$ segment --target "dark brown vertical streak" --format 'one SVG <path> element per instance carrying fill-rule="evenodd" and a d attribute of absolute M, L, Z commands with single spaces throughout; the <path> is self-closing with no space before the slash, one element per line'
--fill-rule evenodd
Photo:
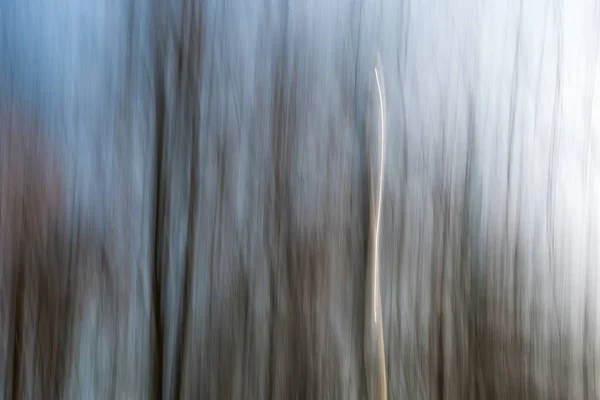
<path fill-rule="evenodd" d="M 164 202 L 162 185 L 165 118 L 165 85 L 163 69 L 160 61 L 161 49 L 159 44 L 156 49 L 155 70 L 155 88 L 156 94 L 155 105 L 156 125 L 155 156 L 156 160 L 154 206 L 154 255 L 152 296 L 154 308 L 154 326 L 156 337 L 156 346 L 154 366 L 154 395 L 159 399 L 163 399 L 164 345 L 164 323 L 161 279 L 162 275 L 161 271 L 163 255 L 161 233 L 163 229 Z M 157 44 L 161 42 L 157 39 Z"/>
<path fill-rule="evenodd" d="M 445 396 L 445 362 L 444 333 L 445 327 L 444 314 L 445 278 L 448 231 L 450 214 L 447 210 L 448 206 L 447 190 L 444 178 L 436 184 L 437 189 L 434 193 L 434 199 L 437 203 L 434 207 L 434 226 L 440 226 L 441 234 L 441 254 L 437 255 L 439 251 L 435 251 L 431 269 L 433 273 L 432 308 L 432 319 L 437 322 L 433 324 L 431 335 L 434 336 L 431 340 L 437 362 L 435 366 L 431 365 L 432 373 L 432 379 L 436 382 L 432 385 L 437 391 L 437 400 L 443 400 Z M 445 169 L 447 160 L 447 134 L 448 126 L 447 122 L 443 122 L 442 147 L 442 154 L 441 159 L 442 171 Z M 436 278 L 435 271 L 439 268 L 439 274 Z"/>
<path fill-rule="evenodd" d="M 480 239 L 475 236 L 473 227 L 474 219 L 472 210 L 474 202 L 474 176 L 473 176 L 476 140 L 476 124 L 474 112 L 474 91 L 470 87 L 467 110 L 468 125 L 467 130 L 467 146 L 466 163 L 464 179 L 462 214 L 462 232 L 460 256 L 459 260 L 462 266 L 459 272 L 465 279 L 468 289 L 461 288 L 460 305 L 466 308 L 467 342 L 471 347 L 467 355 L 469 362 L 467 373 L 471 375 L 467 379 L 467 385 L 471 387 L 470 396 L 477 387 L 478 383 L 477 379 L 479 364 L 477 335 L 472 322 L 476 321 L 478 309 L 472 305 L 480 300 L 474 295 L 472 290 L 473 276 L 477 276 L 480 265 L 476 262 L 472 263 L 473 243 Z M 468 298 L 467 293 L 475 298 Z"/>
<path fill-rule="evenodd" d="M 17 265 L 17 267 L 13 272 L 13 291 L 13 314 L 12 355 L 12 399 L 17 400 L 21 398 L 21 371 L 22 367 L 21 352 L 23 337 L 23 320 L 24 272 L 25 265 L 21 259 Z M 18 257 L 22 258 L 22 254 L 18 254 Z"/>
<path fill-rule="evenodd" d="M 273 400 L 278 393 L 276 380 L 278 376 L 277 371 L 277 358 L 275 342 L 276 328 L 279 310 L 278 293 L 278 276 L 281 271 L 276 271 L 283 265 L 282 258 L 288 256 L 288 244 L 287 225 L 281 224 L 286 220 L 284 215 L 287 196 L 287 190 L 284 179 L 287 171 L 283 170 L 285 158 L 285 142 L 287 138 L 287 117 L 285 103 L 286 97 L 284 81 L 287 77 L 286 67 L 285 63 L 287 59 L 288 21 L 288 3 L 283 8 L 283 19 L 281 39 L 281 46 L 275 60 L 274 89 L 272 111 L 271 134 L 273 169 L 273 193 L 272 197 L 273 215 L 273 222 L 268 221 L 268 229 L 273 231 L 269 236 L 275 235 L 276 248 L 270 252 L 270 264 L 269 272 L 271 308 L 270 312 L 269 347 L 269 368 L 267 392 L 269 399 Z"/>
<path fill-rule="evenodd" d="M 409 167 L 408 156 L 408 112 L 407 108 L 405 78 L 407 71 L 408 49 L 408 44 L 411 9 L 409 2 L 402 2 L 402 18 L 398 19 L 407 26 L 403 30 L 404 37 L 403 44 L 403 55 L 402 64 L 400 61 L 400 36 L 398 39 L 398 53 L 397 62 L 399 89 L 399 96 L 401 116 L 402 120 L 401 124 L 402 146 L 402 173 L 400 174 L 402 181 L 402 185 L 407 185 L 409 176 L 408 171 Z M 398 225 L 401 228 L 398 240 L 401 246 L 397 253 L 401 256 L 406 250 L 405 242 L 406 240 L 405 228 L 407 208 L 407 195 L 404 190 L 400 199 L 400 213 Z M 396 271 L 396 268 L 392 268 L 391 277 L 394 287 L 399 284 L 397 276 L 401 276 L 402 272 L 401 270 Z M 386 364 L 390 372 L 392 371 L 391 352 L 393 340 L 389 339 L 392 343 L 388 346 Z M 392 295 L 392 301 L 390 301 L 390 316 L 391 314 L 391 304 L 396 296 L 397 300 L 401 297 Z M 391 322 L 388 337 L 392 339 Z M 401 330 L 402 321 L 398 320 L 399 330 Z M 388 385 L 390 392 L 390 397 L 392 397 L 391 389 L 393 385 Z M 419 307 L 415 301 L 415 308 Z M 417 311 L 417 316 L 421 313 Z"/>
<path fill-rule="evenodd" d="M 187 346 L 187 333 L 191 316 L 189 315 L 192 298 L 193 276 L 193 271 L 195 259 L 195 251 L 197 199 L 198 181 L 197 173 L 198 155 L 198 145 L 197 136 L 199 133 L 195 126 L 192 130 L 192 150 L 190 186 L 190 205 L 188 211 L 188 228 L 185 259 L 184 292 L 184 297 L 182 318 L 183 318 L 182 328 L 179 334 L 180 335 L 176 366 L 177 370 L 176 381 L 177 398 L 181 398 L 184 369 L 184 363 Z M 215 267 L 212 262 L 210 268 Z"/>
<path fill-rule="evenodd" d="M 523 147 L 523 139 L 521 139 L 520 162 L 517 185 L 517 203 L 515 207 L 515 231 L 514 248 L 512 256 L 513 270 L 513 311 L 513 319 L 512 338 L 514 341 L 509 350 L 521 355 L 523 344 L 518 334 L 522 331 L 521 324 L 520 289 L 520 236 L 519 215 L 521 208 L 521 190 L 523 171 L 523 163 L 522 159 Z M 513 145 L 515 141 L 517 98 L 516 92 L 519 85 L 519 64 L 521 33 L 522 28 L 523 0 L 520 1 L 519 16 L 516 44 L 516 50 L 514 66 L 515 70 L 514 75 L 512 102 L 510 122 L 511 136 L 509 144 L 509 173 L 508 178 L 510 179 L 512 165 L 513 151 Z M 512 376 L 522 376 L 525 371 L 523 362 L 518 362 L 514 365 L 518 372 L 513 373 L 509 384 L 513 385 Z M 509 217 L 508 210 L 509 196 L 512 192 L 509 180 L 507 199 L 507 221 Z M 512 395 L 521 395 L 516 392 Z M 507 232 L 507 241 L 508 239 L 508 230 Z M 522 359 L 525 359 L 525 354 Z"/>
<path fill-rule="evenodd" d="M 438 357 L 437 375 L 438 393 L 438 400 L 443 400 L 445 396 L 445 361 L 444 334 L 445 326 L 444 315 L 445 277 L 446 263 L 447 241 L 449 236 L 448 231 L 449 221 L 447 220 L 450 215 L 447 202 L 442 191 L 441 204 L 441 210 L 440 210 L 442 221 L 442 251 L 439 281 L 438 296 L 438 339 L 437 345 Z"/>
<path fill-rule="evenodd" d="M 365 233 L 363 237 L 364 271 L 362 276 L 367 282 L 369 278 L 369 266 L 370 260 L 369 249 L 371 238 L 372 215 L 371 210 L 374 195 L 373 191 L 372 180 L 373 180 L 371 163 L 373 158 L 371 152 L 371 146 L 366 124 L 364 100 L 362 100 L 361 73 L 360 61 L 362 57 L 361 53 L 362 47 L 362 39 L 364 12 L 364 0 L 358 1 L 358 30 L 356 38 L 356 53 L 354 83 L 354 114 L 358 137 L 361 145 L 366 151 L 360 155 L 362 156 L 361 164 L 366 164 L 367 168 L 362 168 L 360 178 L 363 185 L 366 185 L 368 196 L 362 196 L 361 206 L 363 229 L 361 230 Z M 368 398 L 369 392 L 369 383 L 370 377 L 369 366 L 364 355 L 367 348 L 366 345 L 367 336 L 365 316 L 368 312 L 367 307 L 369 307 L 368 301 L 369 291 L 364 284 L 362 285 L 363 297 L 362 301 L 363 307 L 363 322 L 359 337 L 362 348 L 360 354 L 364 354 L 361 358 L 361 375 L 363 379 L 362 385 L 364 389 L 364 396 Z"/>
<path fill-rule="evenodd" d="M 174 364 L 176 384 L 175 390 L 178 398 L 182 398 L 185 370 L 184 370 L 188 344 L 188 332 L 191 318 L 190 314 L 194 281 L 193 276 L 196 253 L 196 227 L 198 202 L 197 193 L 199 188 L 198 173 L 199 153 L 198 149 L 199 143 L 198 138 L 201 133 L 199 129 L 200 124 L 197 103 L 201 92 L 200 83 L 195 77 L 202 76 L 202 71 L 195 71 L 202 66 L 202 12 L 199 13 L 199 20 L 195 20 L 196 14 L 195 5 L 201 7 L 193 2 L 185 2 L 182 16 L 184 20 L 182 24 L 184 31 L 182 37 L 180 53 L 182 63 L 179 70 L 180 86 L 179 90 L 183 93 L 181 107 L 185 109 L 184 120 L 189 119 L 189 130 L 192 152 L 190 170 L 190 197 L 188 211 L 187 241 L 185 251 L 184 288 L 182 310 L 182 320 L 179 334 L 176 360 Z M 212 261 L 209 267 L 211 271 L 215 267 Z M 212 278 L 210 287 L 212 288 Z"/>
<path fill-rule="evenodd" d="M 586 273 L 583 320 L 583 347 L 585 353 L 593 353 L 593 341 L 590 329 L 590 303 L 592 296 L 590 288 L 590 282 L 592 279 L 590 262 L 588 259 L 586 269 Z M 594 69 L 590 91 L 591 91 L 589 105 L 588 116 L 586 148 L 586 154 L 584 166 L 585 169 L 584 178 L 587 182 L 590 171 L 588 168 L 590 161 L 590 151 L 592 144 L 592 119 L 597 75 Z M 590 382 L 590 375 L 594 369 L 592 367 L 593 359 L 593 355 L 589 354 L 583 358 L 582 362 L 584 398 L 588 399 L 592 397 L 593 390 L 590 386 L 594 381 Z M 594 55 L 592 64 L 595 70 L 598 60 L 598 54 L 600 42 L 597 31 Z M 591 254 L 592 245 L 591 235 L 588 229 L 586 237 L 586 254 Z M 598 20 L 600 8 L 597 4 L 595 19 Z"/>
<path fill-rule="evenodd" d="M 561 97 L 562 73 L 562 43 L 561 34 L 563 30 L 562 23 L 562 18 L 560 6 L 557 0 L 555 2 L 555 22 L 558 26 L 556 30 L 557 48 L 556 79 L 555 100 L 553 112 L 553 119 L 551 140 L 550 157 L 547 178 L 547 226 L 548 248 L 549 256 L 548 261 L 553 280 L 554 289 L 553 298 L 555 310 L 559 310 L 556 297 L 556 276 L 554 268 L 554 240 L 553 236 L 554 232 L 554 224 L 551 214 L 554 210 L 553 204 L 554 200 L 553 185 L 553 178 L 555 175 L 555 162 L 556 141 L 559 134 L 558 123 L 558 115 L 560 107 Z"/>
<path fill-rule="evenodd" d="M 513 151 L 515 138 L 517 98 L 517 89 L 519 86 L 519 63 L 522 20 L 523 1 L 520 1 L 516 42 L 515 58 L 513 66 L 513 80 L 511 92 L 511 106 L 509 120 L 510 137 L 509 139 L 507 175 L 507 188 L 505 208 L 505 226 L 504 245 L 508 253 L 510 246 L 510 234 L 509 230 L 510 210 L 511 194 L 512 196 L 511 183 Z M 513 326 L 511 329 L 511 336 L 515 336 L 519 325 L 519 313 L 517 312 L 518 292 L 518 256 L 517 252 L 519 236 L 519 226 L 516 227 L 515 249 L 512 255 L 513 280 L 512 284 L 513 316 Z M 522 364 L 517 363 L 517 368 Z M 510 343 L 511 347 L 516 343 Z"/>
<path fill-rule="evenodd" d="M 251 331 L 249 327 L 250 323 L 251 304 L 250 289 L 251 285 L 250 280 L 246 274 L 244 277 L 244 294 L 243 298 L 245 304 L 244 309 L 243 340 L 242 373 L 242 385 L 244 392 L 246 395 L 250 392 L 249 385 L 250 365 L 251 355 L 250 357 L 251 349 L 251 338 L 250 340 Z M 239 255 L 239 261 L 240 265 L 244 265 L 244 259 L 241 249 Z"/>
<path fill-rule="evenodd" d="M 589 303 L 592 296 L 590 293 L 590 277 L 589 266 L 588 264 L 586 274 L 586 280 L 584 286 L 584 294 L 583 331 L 583 347 L 585 355 L 582 358 L 583 388 L 584 398 L 588 399 L 592 398 L 591 393 L 589 374 L 590 374 L 590 361 L 593 356 L 593 349 L 592 338 L 590 332 L 590 327 L 589 318 L 590 308 Z M 587 240 L 587 254 L 590 254 L 590 233 L 588 232 L 586 240 Z"/>

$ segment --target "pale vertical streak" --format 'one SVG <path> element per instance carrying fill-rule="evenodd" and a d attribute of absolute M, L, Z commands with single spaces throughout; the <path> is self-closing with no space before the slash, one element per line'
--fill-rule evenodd
<path fill-rule="evenodd" d="M 380 158 L 377 199 L 374 198 L 374 181 L 373 176 L 370 172 L 370 195 L 371 211 L 370 245 L 367 269 L 369 278 L 367 284 L 367 292 L 371 291 L 372 293 L 367 293 L 367 298 L 373 302 L 373 307 L 366 307 L 365 326 L 365 354 L 367 366 L 369 398 L 387 400 L 387 381 L 385 359 L 385 351 L 381 310 L 381 298 L 379 276 L 379 242 L 384 169 L 385 157 L 385 120 L 384 97 L 382 90 L 382 84 L 380 80 L 380 71 L 375 67 L 375 75 L 379 99 L 381 124 L 380 131 Z M 369 168 L 371 171 L 371 165 L 369 161 Z"/>
<path fill-rule="evenodd" d="M 380 163 L 378 185 L 378 195 L 376 213 L 376 222 L 374 236 L 374 283 L 377 289 L 373 291 L 374 319 L 376 324 L 378 314 L 377 309 L 380 304 L 381 298 L 379 291 L 379 246 L 380 224 L 381 213 L 383 176 L 385 152 L 385 122 L 384 107 L 380 83 L 377 68 L 374 69 L 378 90 L 380 105 L 381 128 L 380 137 L 381 146 L 380 153 Z"/>

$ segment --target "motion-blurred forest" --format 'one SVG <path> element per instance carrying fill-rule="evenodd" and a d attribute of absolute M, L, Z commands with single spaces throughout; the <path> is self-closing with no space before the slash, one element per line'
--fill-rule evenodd
<path fill-rule="evenodd" d="M 365 294 L 371 219 L 369 174 L 375 164 L 369 155 L 380 127 L 374 71 L 379 59 L 384 79 L 386 138 L 381 207 L 380 266 L 381 301 L 388 399 L 600 399 L 600 269 L 600 116 L 599 73 L 600 3 L 593 0 L 121 0 L 0 0 L 0 399 L 366 399 L 369 368 L 365 362 Z"/>

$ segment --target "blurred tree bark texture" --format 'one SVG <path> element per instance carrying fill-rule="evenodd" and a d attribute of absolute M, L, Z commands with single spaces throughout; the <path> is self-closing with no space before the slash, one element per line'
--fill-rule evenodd
<path fill-rule="evenodd" d="M 363 352 L 366 261 L 370 220 L 367 146 L 377 137 L 373 70 L 379 52 L 385 77 L 387 137 L 380 248 L 382 304 L 389 399 L 600 399 L 599 273 L 600 233 L 600 98 L 597 94 L 600 3 L 589 0 L 434 1 L 430 0 L 141 0 L 80 2 L 76 0 L 0 0 L 0 399 L 365 399 L 366 375 Z"/>

